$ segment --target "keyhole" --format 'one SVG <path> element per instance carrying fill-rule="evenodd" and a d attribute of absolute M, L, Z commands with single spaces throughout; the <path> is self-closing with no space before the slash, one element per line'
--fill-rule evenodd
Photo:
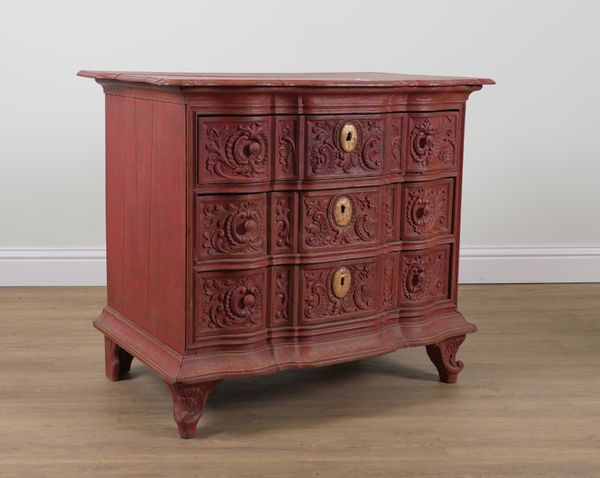
<path fill-rule="evenodd" d="M 341 213 L 344 214 L 345 212 L 346 207 L 343 203 L 340 207 Z"/>
<path fill-rule="evenodd" d="M 347 134 L 346 140 L 347 142 L 351 142 L 352 140 L 352 131 L 349 131 Z"/>
<path fill-rule="evenodd" d="M 344 286 L 345 282 L 345 278 L 343 276 L 340 280 L 340 285 L 343 286 Z"/>

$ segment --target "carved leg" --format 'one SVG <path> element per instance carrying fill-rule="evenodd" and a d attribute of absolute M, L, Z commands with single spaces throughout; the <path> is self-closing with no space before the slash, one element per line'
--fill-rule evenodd
<path fill-rule="evenodd" d="M 465 334 L 460 336 L 451 337 L 436 344 L 426 346 L 427 353 L 430 359 L 436 367 L 441 381 L 447 383 L 455 383 L 458 377 L 458 373 L 464 368 L 463 362 L 456 359 L 456 355 L 460 346 L 466 338 Z"/>
<path fill-rule="evenodd" d="M 195 384 L 186 384 L 180 383 L 172 384 L 168 384 L 173 397 L 173 415 L 178 427 L 178 433 L 181 438 L 192 438 L 195 433 L 197 424 L 203 412 L 204 407 L 209 394 L 220 381 L 212 381 Z"/>
<path fill-rule="evenodd" d="M 112 381 L 119 381 L 122 377 L 122 376 L 130 371 L 131 364 L 133 356 L 120 347 L 115 343 L 106 337 L 105 338 L 105 369 L 106 377 Z"/>

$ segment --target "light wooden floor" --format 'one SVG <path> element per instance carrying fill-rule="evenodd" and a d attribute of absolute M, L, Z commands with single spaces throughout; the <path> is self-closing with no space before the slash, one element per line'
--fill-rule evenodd
<path fill-rule="evenodd" d="M 457 385 L 440 384 L 423 349 L 402 350 L 387 356 L 334 367 L 281 373 L 266 377 L 223 382 L 212 394 L 195 440 L 179 440 L 171 414 L 171 398 L 167 387 L 139 362 L 134 361 L 131 379 L 112 384 L 103 377 L 103 345 L 100 335 L 90 324 L 105 300 L 103 288 L 0 288 L 0 477 L 110 476 L 119 477 L 197 476 L 208 477 L 442 477 L 600 477 L 600 285 L 472 286 L 461 288 L 460 301 L 464 314 L 481 328 L 467 339 L 459 356 L 467 363 Z"/>

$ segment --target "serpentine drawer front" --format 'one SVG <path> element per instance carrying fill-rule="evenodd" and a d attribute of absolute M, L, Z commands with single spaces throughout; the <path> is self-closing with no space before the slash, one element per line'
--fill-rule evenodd
<path fill-rule="evenodd" d="M 94 325 L 105 335 L 106 375 L 115 382 L 128 372 L 134 356 L 155 371 L 170 387 L 180 437 L 192 437 L 210 391 L 223 379 L 264 374 L 290 368 L 327 365 L 387 353 L 403 347 L 424 346 L 442 381 L 453 383 L 464 366 L 455 356 L 466 335 L 477 329 L 457 311 L 457 289 L 464 106 L 470 93 L 494 81 L 475 78 L 435 77 L 372 73 L 324 74 L 202 74 L 81 71 L 78 75 L 97 79 L 106 93 L 106 183 L 108 301 Z"/>

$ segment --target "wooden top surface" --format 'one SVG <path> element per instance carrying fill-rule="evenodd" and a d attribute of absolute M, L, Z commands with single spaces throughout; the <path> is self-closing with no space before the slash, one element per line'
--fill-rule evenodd
<path fill-rule="evenodd" d="M 106 80 L 111 80 L 149 84 L 153 85 L 186 87 L 201 86 L 277 87 L 430 87 L 453 86 L 478 86 L 496 83 L 492 80 L 485 78 L 451 77 L 370 72 L 328 73 L 199 73 L 103 71 L 83 70 L 78 72 L 78 76 Z"/>

